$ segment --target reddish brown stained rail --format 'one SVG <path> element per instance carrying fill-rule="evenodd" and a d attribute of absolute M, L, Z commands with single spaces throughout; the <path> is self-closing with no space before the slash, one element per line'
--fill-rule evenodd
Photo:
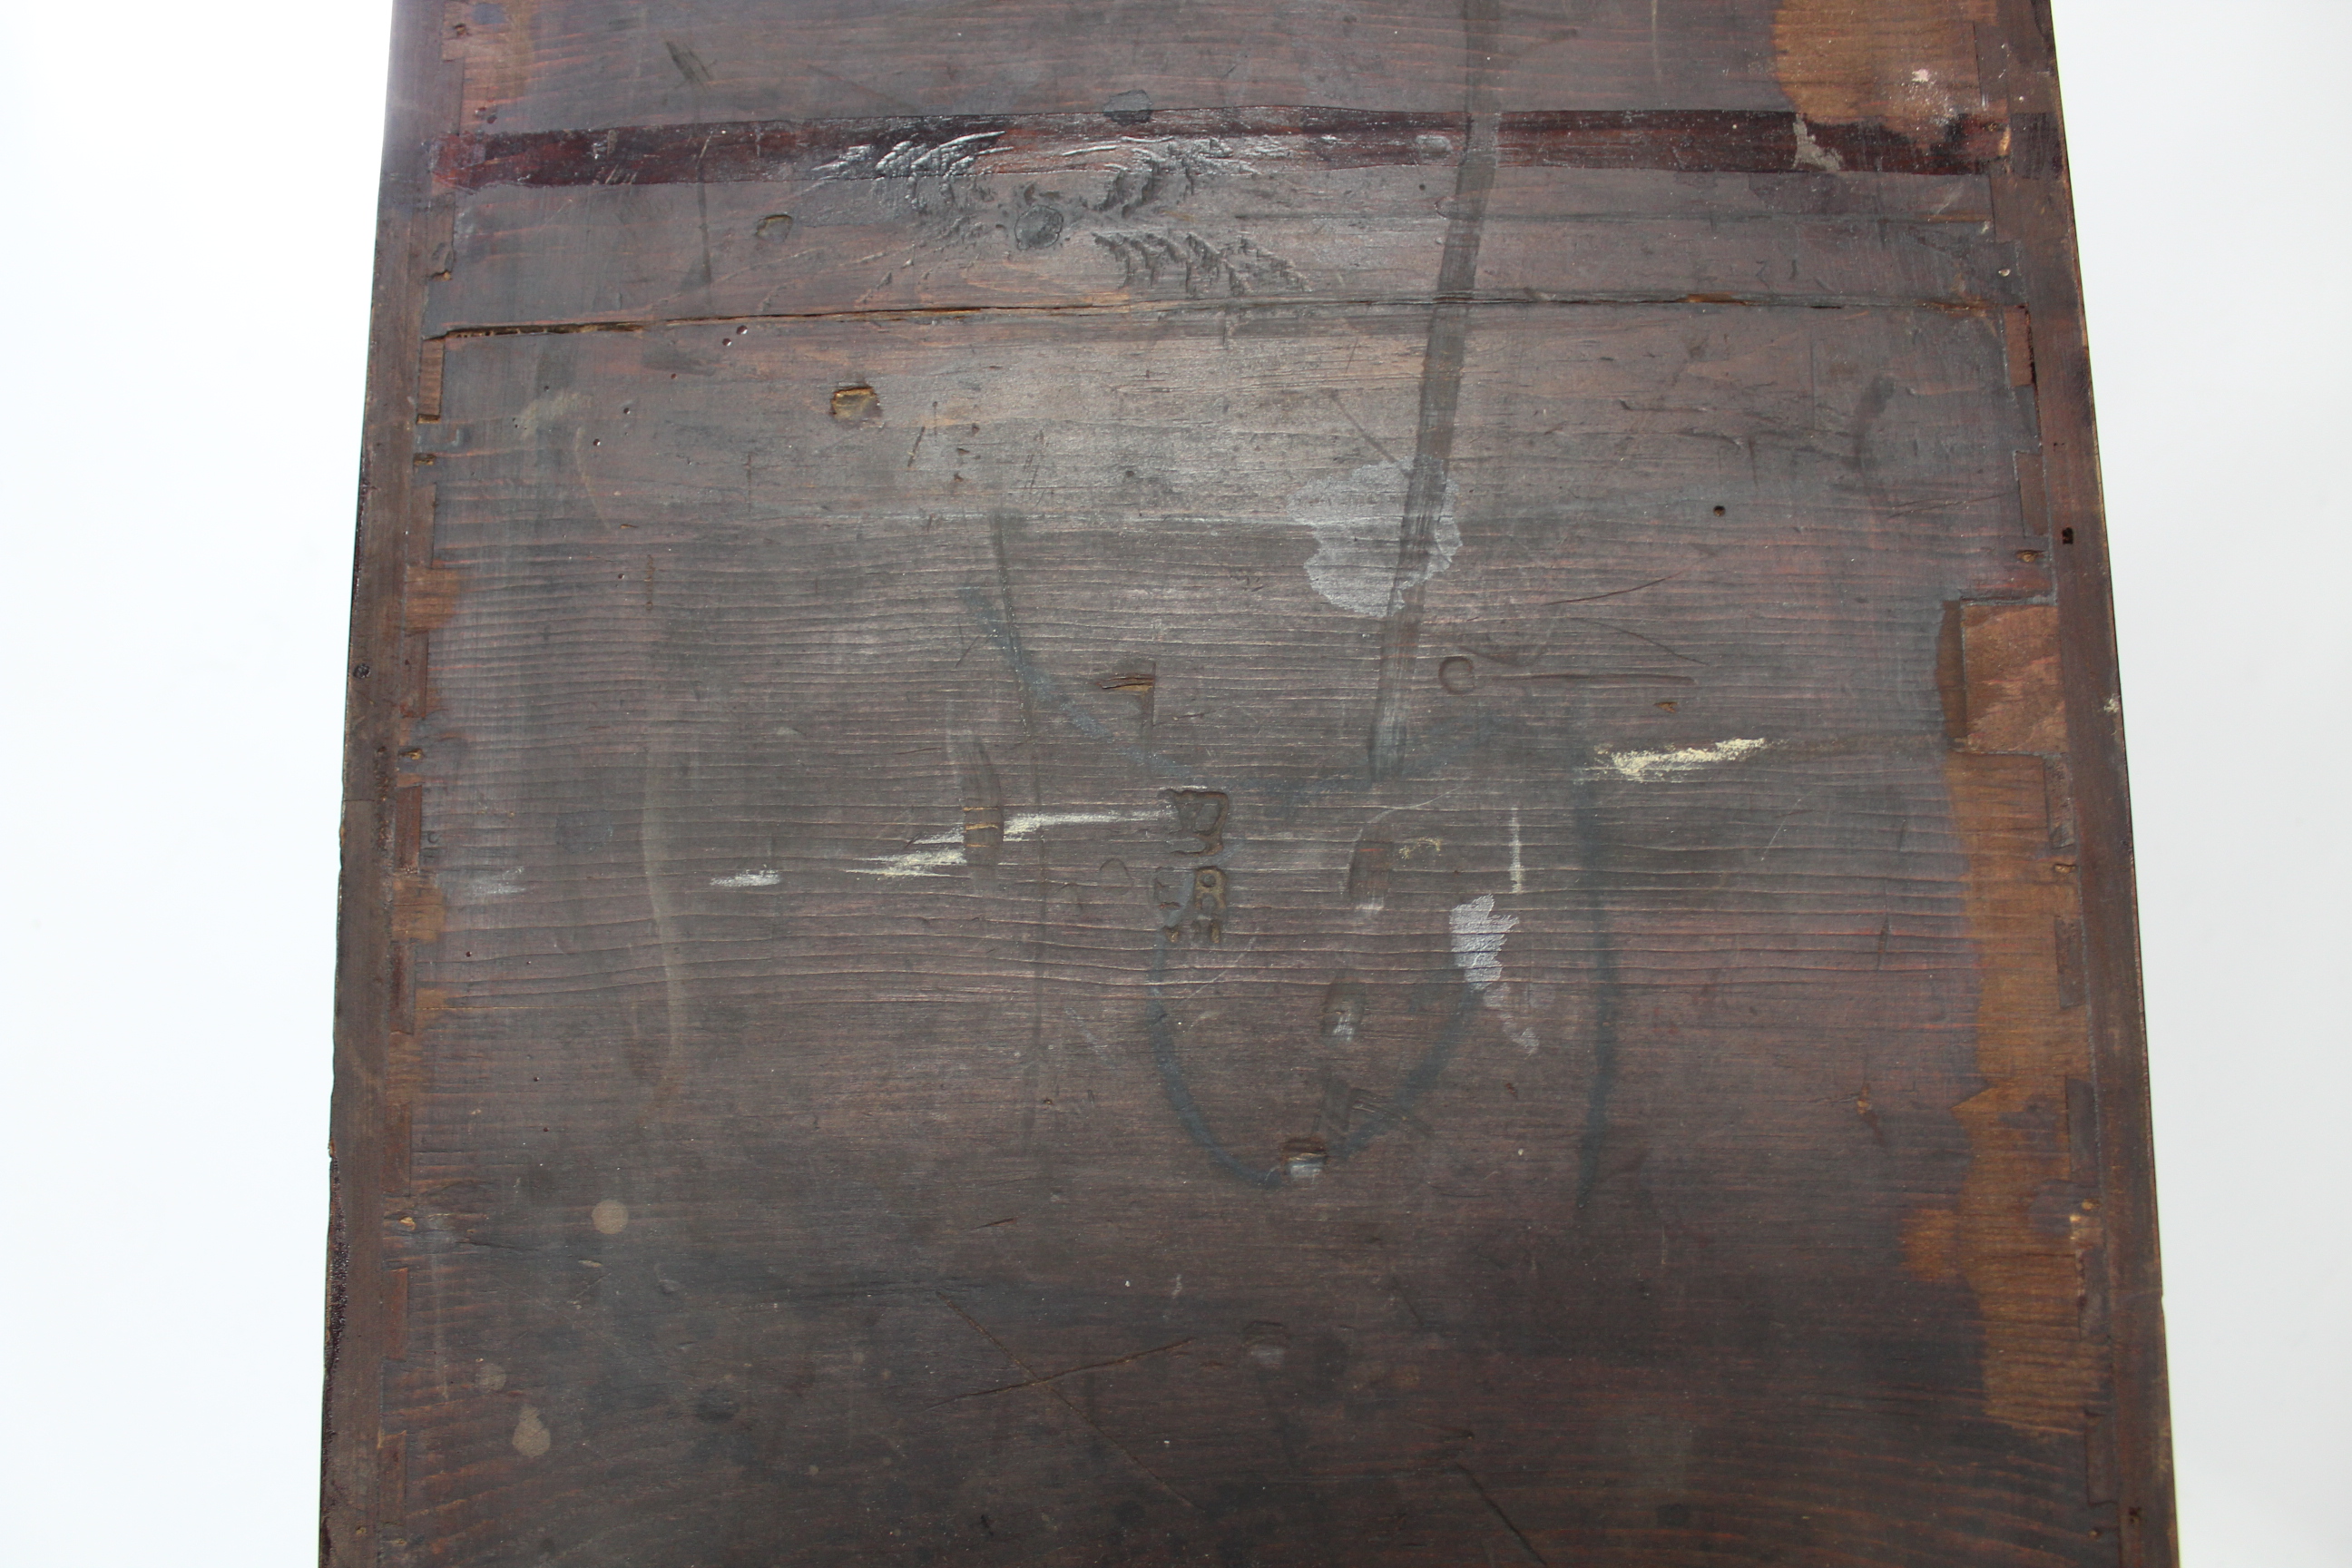
<path fill-rule="evenodd" d="M 436 178 L 456 188 L 755 182 L 792 177 L 885 178 L 1075 168 L 1150 152 L 1174 155 L 1207 169 L 1297 163 L 1348 168 L 1454 163 L 1468 133 L 1465 114 L 1268 107 L 1131 112 L 763 121 L 447 136 L 437 145 Z M 2007 121 L 1978 115 L 1954 119 L 1940 140 L 1920 144 L 1880 124 L 1817 124 L 1783 111 L 1674 110 L 1619 111 L 1549 110 L 1502 114 L 1496 152 L 1502 165 L 1740 174 L 1813 170 L 1948 175 L 1995 173 L 2009 160 L 2012 134 Z M 2020 146 L 2038 147 L 2046 140 L 2021 126 Z"/>

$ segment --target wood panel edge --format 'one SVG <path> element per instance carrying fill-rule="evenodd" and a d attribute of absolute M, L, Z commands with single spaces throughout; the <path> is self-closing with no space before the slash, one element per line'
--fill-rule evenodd
<path fill-rule="evenodd" d="M 2058 591 L 2060 668 L 2081 859 L 2084 988 L 2090 1012 L 2105 1262 L 2109 1367 L 2112 1410 L 2086 1412 L 2087 1481 L 2110 1480 L 2123 1568 L 2178 1568 L 2178 1553 L 2155 1193 L 2154 1150 L 2119 668 L 2089 364 L 2053 30 L 2047 0 L 2000 0 L 1997 23 L 1985 38 L 1988 87 L 1999 82 L 2011 117 L 2045 116 L 2056 153 L 2049 169 L 2016 169 L 1994 180 L 1996 228 L 2019 247 L 2030 321 L 2030 386 L 2041 434 L 2040 462 L 2021 468 L 2022 481 L 2041 480 Z"/>
<path fill-rule="evenodd" d="M 394 0 L 357 512 L 347 684 L 330 1145 L 330 1195 L 319 1553 L 322 1568 L 360 1568 L 378 1563 L 383 1523 L 382 1364 L 394 1340 L 380 1224 L 389 1160 L 387 1070 L 393 1025 L 410 968 L 395 951 L 394 931 L 395 741 L 401 718 L 404 608 L 414 515 L 414 435 L 422 378 L 419 350 L 425 289 L 440 221 L 429 175 L 430 148 L 456 119 L 458 69 L 443 62 L 438 0 Z"/>

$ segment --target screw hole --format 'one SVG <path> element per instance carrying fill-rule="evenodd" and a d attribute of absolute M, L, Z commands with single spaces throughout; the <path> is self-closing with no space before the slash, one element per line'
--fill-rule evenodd
<path fill-rule="evenodd" d="M 1712 514 L 1718 517 L 1725 516 L 1727 509 L 1721 505 L 1712 507 Z"/>
<path fill-rule="evenodd" d="M 2073 528 L 2069 527 L 2061 530 L 2061 542 L 2071 544 L 2074 542 L 2074 531 Z"/>

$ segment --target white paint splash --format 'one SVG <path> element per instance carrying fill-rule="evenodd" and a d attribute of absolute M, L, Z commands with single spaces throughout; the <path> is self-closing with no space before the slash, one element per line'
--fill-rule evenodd
<path fill-rule="evenodd" d="M 940 868 L 963 862 L 964 851 L 959 848 L 916 850 L 879 858 L 877 864 L 845 868 L 854 874 L 892 878 L 939 874 Z M 940 842 L 940 835 L 917 841 L 927 844 Z M 962 836 L 959 833 L 952 837 L 960 846 Z"/>
<path fill-rule="evenodd" d="M 1604 749 L 1598 753 L 1601 759 L 1622 776 L 1638 783 L 1689 773 L 1703 768 L 1738 760 L 1767 747 L 1770 742 L 1761 738 L 1726 739 L 1712 745 L 1645 752 L 1620 752 Z"/>
<path fill-rule="evenodd" d="M 1794 122 L 1795 146 L 1795 163 L 1797 167 L 1828 173 L 1839 173 L 1843 171 L 1843 158 L 1834 152 L 1822 147 L 1812 135 L 1805 121 L 1800 116 Z"/>
<path fill-rule="evenodd" d="M 1541 1010 L 1538 987 L 1529 984 L 1504 985 L 1500 956 L 1507 936 L 1519 923 L 1517 916 L 1496 914 L 1494 897 L 1488 894 L 1454 906 L 1449 913 L 1454 957 L 1467 984 L 1486 1006 L 1500 1014 L 1505 1035 L 1530 1057 L 1539 1052 L 1543 1044 L 1532 1025 Z"/>
<path fill-rule="evenodd" d="M 773 869 L 751 869 L 735 874 L 711 879 L 709 885 L 713 887 L 732 889 L 771 887 L 779 885 L 782 880 L 781 872 Z"/>
<path fill-rule="evenodd" d="M 960 828 L 930 835 L 915 841 L 919 847 L 892 856 L 876 858 L 867 865 L 845 868 L 855 874 L 891 878 L 942 874 L 944 868 L 963 863 L 963 831 Z M 1009 843 L 1033 837 L 1046 828 L 1069 826 L 1150 821 L 1165 814 L 1156 811 L 1021 813 L 1009 816 L 1003 826 L 1002 841 Z M 942 848 L 924 847 L 932 846 L 953 846 Z"/>
<path fill-rule="evenodd" d="M 1399 584 L 1397 573 L 1399 544 L 1407 501 L 1409 473 L 1400 465 L 1386 462 L 1360 467 L 1349 474 L 1316 481 L 1290 494 L 1286 506 L 1293 523 L 1312 529 L 1319 548 L 1305 565 L 1311 583 L 1327 600 L 1356 616 L 1382 616 L 1388 613 L 1393 585 L 1412 586 L 1446 571 L 1463 542 L 1454 515 L 1457 486 L 1448 477 L 1424 568 Z"/>
<path fill-rule="evenodd" d="M 1518 923 L 1517 916 L 1495 914 L 1493 895 L 1484 895 L 1454 907 L 1449 912 L 1453 953 L 1468 984 L 1483 992 L 1501 980 L 1499 955 L 1507 933 Z"/>

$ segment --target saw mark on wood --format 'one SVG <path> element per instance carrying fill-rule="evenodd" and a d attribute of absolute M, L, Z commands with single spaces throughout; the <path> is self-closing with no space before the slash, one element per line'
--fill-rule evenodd
<path fill-rule="evenodd" d="M 1198 1512 L 1198 1506 L 1166 1482 L 1064 1394 L 1056 1384 L 1058 1374 L 1042 1377 L 1004 1342 L 955 1300 L 941 1291 L 933 1291 L 937 1298 L 1024 1373 L 1026 1382 L 1020 1386 L 1033 1387 L 1055 1401 L 1158 1489 L 1187 1509 Z"/>
<path fill-rule="evenodd" d="M 432 341 L 610 332 L 635 333 L 751 322 L 910 321 L 951 318 L 1089 317 L 1147 319 L 1202 313 L 1223 316 L 1252 310 L 1301 315 L 1373 310 L 1428 310 L 1436 302 L 1429 296 L 1414 293 L 1380 296 L 1305 295 L 1155 299 L 1104 303 L 866 307 L 795 311 L 755 311 L 637 319 L 614 318 L 451 325 Z M 1990 313 L 1996 308 L 1974 300 L 1815 293 L 1700 295 L 1627 290 L 1565 293 L 1515 289 L 1466 298 L 1463 302 L 1475 309 L 1715 306 L 1759 310 L 1884 311 L 1905 309 L 1942 315 Z M 1969 504 L 1966 497 L 1924 504 L 1912 510 L 1944 510 Z"/>

